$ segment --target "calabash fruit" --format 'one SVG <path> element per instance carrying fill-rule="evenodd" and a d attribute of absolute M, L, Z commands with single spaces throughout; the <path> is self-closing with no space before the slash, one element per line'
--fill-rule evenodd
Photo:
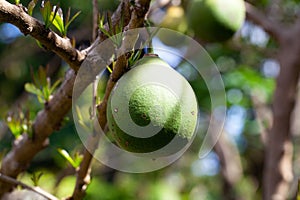
<path fill-rule="evenodd" d="M 193 30 L 195 35 L 204 41 L 209 42 L 222 42 L 227 40 L 231 38 L 241 27 L 245 19 L 245 4 L 243 0 L 191 0 L 187 10 L 187 16 L 188 20 L 189 28 Z"/>
<path fill-rule="evenodd" d="M 107 114 L 108 126 L 113 138 L 119 147 L 127 151 L 137 153 L 154 153 L 156 155 L 165 156 L 175 153 L 181 149 L 191 140 L 196 127 L 198 111 L 197 102 L 195 95 L 187 80 L 160 58 L 151 56 L 145 56 L 137 62 L 131 70 L 123 75 L 118 81 L 109 98 L 107 109 Z"/>

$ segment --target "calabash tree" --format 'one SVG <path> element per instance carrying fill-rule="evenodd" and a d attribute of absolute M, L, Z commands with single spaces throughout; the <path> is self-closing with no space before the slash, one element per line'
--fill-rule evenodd
<path fill-rule="evenodd" d="M 300 46 L 298 39 L 300 33 L 299 5 L 297 1 L 274 1 L 210 0 L 174 1 L 126 0 L 119 1 L 95 0 L 88 2 L 73 0 L 70 4 L 65 1 L 11 1 L 0 0 L 0 21 L 2 25 L 13 24 L 28 40 L 19 46 L 13 47 L 14 42 L 0 38 L 1 42 L 9 44 L 0 46 L 5 81 L 0 80 L 3 95 L 0 102 L 21 102 L 21 107 L 11 103 L 1 109 L 5 130 L 14 137 L 0 140 L 7 149 L 2 154 L 0 173 L 0 197 L 16 199 L 18 195 L 34 198 L 56 199 L 55 189 L 49 191 L 36 187 L 44 175 L 34 172 L 31 177 L 33 186 L 24 182 L 19 175 L 31 170 L 30 167 L 43 165 L 35 160 L 40 154 L 46 157 L 53 144 L 58 146 L 64 135 L 55 140 L 56 133 L 65 128 L 66 118 L 71 110 L 74 86 L 83 62 L 93 58 L 95 51 L 108 37 L 113 43 L 102 52 L 101 58 L 108 56 L 104 53 L 123 51 L 128 45 L 126 31 L 144 27 L 154 26 L 172 29 L 178 32 L 171 37 L 161 32 L 151 36 L 170 48 L 179 49 L 185 41 L 184 34 L 195 39 L 208 51 L 219 67 L 227 91 L 229 111 L 237 106 L 249 109 L 242 132 L 246 136 L 237 142 L 230 141 L 230 128 L 226 127 L 214 145 L 213 152 L 217 154 L 221 177 L 195 180 L 191 178 L 187 179 L 177 188 L 179 195 L 192 197 L 205 186 L 209 197 L 235 199 L 242 197 L 272 199 L 286 199 L 296 195 L 296 187 L 295 180 L 299 171 L 292 165 L 297 162 L 297 134 L 297 115 L 296 109 L 300 63 L 299 56 Z M 151 43 L 137 51 L 129 51 L 116 57 L 108 64 L 99 81 L 101 85 L 88 114 L 77 112 L 78 121 L 85 129 L 85 118 L 94 118 L 114 145 L 133 153 L 146 153 L 159 149 L 178 136 L 183 145 L 190 140 L 199 120 L 197 112 L 208 118 L 215 113 L 207 111 L 211 107 L 210 95 L 201 76 L 182 62 L 176 66 L 172 66 L 151 54 Z M 61 145 L 55 152 L 69 163 L 70 168 L 65 169 L 76 179 L 68 199 L 83 199 L 91 179 L 92 160 L 101 139 L 101 134 L 91 134 L 86 138 L 88 149 L 78 142 L 83 150 L 72 155 L 66 150 L 67 142 Z M 180 88 L 189 94 L 187 98 L 178 99 L 175 95 L 159 85 L 149 85 L 141 87 L 131 96 L 122 95 L 150 76 L 156 75 L 144 66 L 145 62 L 148 65 L 162 65 L 161 71 L 167 69 L 171 81 L 181 82 Z M 147 140 L 130 136 L 124 132 L 117 120 L 128 123 L 120 109 L 126 106 L 123 99 L 128 101 L 130 120 L 141 126 L 146 126 L 152 123 L 161 129 L 158 135 Z M 279 73 L 271 78 L 263 77 L 259 66 L 272 57 Z M 31 49 L 37 53 L 32 61 L 25 71 L 16 66 L 28 56 Z M 166 185 L 158 185 L 145 189 L 150 196 L 159 198 L 160 188 L 171 193 Z M 193 150 L 198 145 L 190 147 L 192 152 L 185 154 L 187 159 L 176 166 L 189 169 L 191 164 L 187 161 L 197 154 Z M 117 195 L 106 199 L 132 199 L 131 195 L 124 196 L 125 192 L 116 188 L 108 193 Z M 263 44 L 254 40 L 267 34 L 267 41 Z M 12 94 L 12 84 L 21 85 L 20 89 Z M 19 185 L 26 190 L 11 192 Z M 146 199 L 141 192 L 135 191 L 136 196 Z M 257 36 L 252 32 L 259 29 L 261 34 Z M 219 186 L 216 188 L 208 185 L 212 182 Z M 158 102 L 157 110 L 151 108 Z M 137 186 L 146 184 L 136 184 L 137 191 L 142 189 Z M 103 192 L 99 197 L 107 198 Z M 22 81 L 22 74 L 28 78 Z M 116 102 L 111 100 L 118 95 Z M 82 16 L 89 16 L 84 21 Z M 81 86 L 86 86 L 83 79 Z M 42 64 L 49 67 L 38 67 Z M 110 188 L 99 184 L 103 188 Z M 123 195 L 118 196 L 116 191 Z"/>

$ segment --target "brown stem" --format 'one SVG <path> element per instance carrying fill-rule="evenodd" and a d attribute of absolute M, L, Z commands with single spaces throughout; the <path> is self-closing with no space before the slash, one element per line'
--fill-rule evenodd
<path fill-rule="evenodd" d="M 297 84 L 299 79 L 300 67 L 300 59 L 298 55 L 300 54 L 300 45 L 295 41 L 300 33 L 299 26 L 298 29 L 291 29 L 281 46 L 278 57 L 281 67 L 280 73 L 276 81 L 276 86 L 273 104 L 273 126 L 267 139 L 267 143 L 264 172 L 264 199 L 268 200 L 275 199 L 287 199 L 290 188 L 290 184 L 293 179 L 292 161 L 293 153 L 293 145 L 291 135 L 291 123 L 292 111 L 294 110 L 297 91 Z M 299 31 L 292 31 L 297 30 Z"/>
<path fill-rule="evenodd" d="M 75 79 L 75 74 L 73 70 L 69 70 L 66 74 L 65 80 L 59 89 L 43 110 L 39 112 L 34 122 L 33 127 L 34 136 L 31 138 L 27 135 L 23 135 L 21 138 L 14 142 L 14 145 L 11 151 L 6 155 L 2 161 L 0 172 L 5 175 L 14 178 L 16 178 L 18 174 L 25 170 L 29 165 L 34 156 L 45 147 L 47 146 L 48 142 L 48 138 L 54 130 L 57 130 L 60 126 L 60 124 L 64 117 L 70 109 L 72 101 L 72 96 L 73 86 Z M 0 183 L 0 196 L 12 189 L 13 185 L 1 182 Z"/>
<path fill-rule="evenodd" d="M 97 134 L 93 135 L 88 138 L 88 142 L 89 150 L 85 148 L 84 154 L 84 158 L 81 164 L 77 174 L 77 179 L 75 188 L 73 194 L 69 199 L 78 200 L 82 199 L 85 194 L 86 188 L 90 181 L 91 162 L 93 157 L 93 154 L 97 148 L 99 140 L 101 136 L 98 132 Z M 107 84 L 105 95 L 103 100 L 98 107 L 98 121 L 103 131 L 107 122 L 106 115 L 106 110 L 109 96 L 114 86 L 118 80 L 125 72 L 127 65 L 127 59 L 125 53 L 118 58 L 115 66 L 113 71 Z M 150 0 L 136 0 L 135 6 L 131 15 L 130 21 L 127 27 L 128 29 L 132 29 L 142 27 L 144 24 L 144 19 L 147 12 L 150 4 Z M 123 0 L 124 6 L 129 6 L 129 0 Z M 121 48 L 124 48 L 126 42 L 126 38 Z M 126 12 L 126 9 L 122 10 Z"/>
<path fill-rule="evenodd" d="M 27 14 L 24 9 L 21 5 L 14 5 L 4 0 L 0 0 L 0 22 L 6 22 L 11 23 L 18 27 L 24 35 L 30 35 L 34 38 L 38 40 L 45 48 L 53 51 L 63 59 L 76 71 L 80 66 L 85 57 L 85 54 L 73 48 L 71 43 L 68 38 L 63 38 L 58 35 L 49 29 L 46 29 L 44 25 L 41 22 Z"/>
<path fill-rule="evenodd" d="M 284 30 L 282 29 L 282 25 L 277 22 L 270 19 L 252 5 L 249 3 L 245 2 L 246 8 L 246 17 L 251 21 L 260 26 L 271 36 L 277 41 L 280 42 L 284 39 Z"/>
<path fill-rule="evenodd" d="M 98 0 L 92 0 L 93 10 L 93 24 L 92 39 L 94 41 L 96 40 L 98 32 L 98 19 L 99 15 L 98 6 Z"/>
<path fill-rule="evenodd" d="M 37 116 L 33 125 L 34 137 L 30 138 L 26 135 L 25 135 L 17 141 L 10 152 L 5 157 L 2 162 L 0 172 L 15 179 L 18 174 L 26 169 L 35 155 L 48 145 L 48 137 L 53 131 L 58 129 L 62 120 L 69 110 L 70 110 L 72 101 L 72 92 L 74 83 L 76 76 L 75 72 L 73 70 L 69 70 L 61 87 L 43 110 L 39 112 L 38 116 Z M 25 27 L 34 24 L 34 25 L 30 33 L 34 37 L 37 33 L 36 29 L 38 30 L 43 27 L 37 20 L 28 15 L 18 6 L 12 5 L 4 1 L 0 0 L 0 20 L 4 20 L 11 21 L 7 17 L 11 15 L 17 21 L 14 25 L 19 25 L 21 30 Z M 57 47 L 60 51 L 59 52 L 66 56 L 62 56 L 74 69 L 78 69 L 77 64 L 81 64 L 82 61 L 74 59 L 70 56 L 66 55 L 73 51 L 64 51 L 63 41 L 66 39 L 61 38 L 54 33 L 48 30 L 43 30 L 49 32 L 50 35 L 55 35 L 55 40 L 47 40 L 45 35 L 40 35 L 35 39 L 42 39 L 39 41 L 47 41 L 43 44 L 48 48 L 53 49 L 52 46 L 54 46 L 54 52 Z M 10 184 L 5 184 L 0 181 L 0 197 L 6 192 L 10 191 L 14 185 Z M 119 13 L 112 22 L 116 22 L 117 19 L 121 19 L 121 14 Z M 13 16 L 20 13 L 21 19 L 17 16 Z M 103 38 L 97 41 L 99 42 L 103 40 Z M 25 25 L 22 24 L 22 19 L 23 21 Z M 54 45 L 50 42 L 56 43 Z M 8 8 L 8 11 L 4 10 Z"/>
<path fill-rule="evenodd" d="M 276 22 L 271 21 L 254 7 L 246 2 L 247 14 L 248 19 L 260 26 L 273 37 L 277 40 L 280 46 L 277 56 L 281 67 L 280 73 L 276 80 L 276 86 L 273 103 L 273 116 L 272 127 L 266 138 L 264 175 L 263 180 L 263 196 L 265 200 L 282 199 L 287 199 L 291 182 L 293 179 L 292 161 L 293 151 L 293 145 L 291 135 L 291 119 L 295 104 L 297 85 L 299 79 L 300 67 L 300 59 L 298 55 L 300 54 L 300 45 L 298 41 L 298 37 L 300 33 L 300 16 L 290 29 L 285 29 Z"/>
<path fill-rule="evenodd" d="M 6 155 L 2 161 L 0 172 L 15 179 L 18 174 L 26 169 L 34 156 L 48 144 L 48 137 L 52 132 L 60 127 L 60 124 L 64 117 L 70 109 L 72 101 L 72 93 L 74 81 L 76 76 L 74 70 L 69 70 L 67 73 L 64 81 L 60 88 L 42 111 L 39 112 L 33 125 L 34 138 L 30 138 L 26 135 L 16 141 L 11 151 Z M 52 50 L 62 58 L 74 69 L 78 69 L 86 55 L 73 48 L 70 42 L 67 38 L 62 38 L 50 30 L 45 28 L 43 24 L 34 18 L 28 15 L 21 6 L 13 5 L 4 0 L 0 0 L 0 22 L 9 22 L 17 26 L 25 35 L 29 34 L 40 42 L 48 49 Z M 1 182 L 0 183 L 0 196 L 12 189 L 13 185 Z"/>
<path fill-rule="evenodd" d="M 32 187 L 23 183 L 24 182 L 17 181 L 17 180 L 5 175 L 0 173 L 0 180 L 2 180 L 4 182 L 15 185 L 20 185 L 21 187 L 25 189 L 30 190 L 44 197 L 49 200 L 58 200 L 58 198 L 56 198 L 56 197 L 41 189 L 37 187 Z"/>

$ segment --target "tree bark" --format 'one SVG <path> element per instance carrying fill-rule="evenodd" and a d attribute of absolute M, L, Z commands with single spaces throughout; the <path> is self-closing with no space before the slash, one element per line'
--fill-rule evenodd
<path fill-rule="evenodd" d="M 85 57 L 85 54 L 76 49 L 72 47 L 71 41 L 67 38 L 63 38 L 58 35 L 54 32 L 49 29 L 46 29 L 44 25 L 41 22 L 27 14 L 24 9 L 21 5 L 14 5 L 4 0 L 0 0 L 0 22 L 4 22 L 11 23 L 18 27 L 24 35 L 30 35 L 34 38 L 38 40 L 44 47 L 54 52 L 67 62 L 73 70 L 78 70 L 81 64 Z"/>
<path fill-rule="evenodd" d="M 290 185 L 293 179 L 292 161 L 293 153 L 293 146 L 291 132 L 291 123 L 292 111 L 294 110 L 297 90 L 297 86 L 300 70 L 300 45 L 296 41 L 299 34 L 299 31 L 291 32 L 281 44 L 278 54 L 278 58 L 281 68 L 280 73 L 276 81 L 276 87 L 274 95 L 273 108 L 273 125 L 267 139 L 264 174 L 264 199 L 269 200 L 279 200 L 287 199 L 288 197 Z"/>
<path fill-rule="evenodd" d="M 85 194 L 87 187 L 90 182 L 91 163 L 93 158 L 94 153 L 98 147 L 99 140 L 102 138 L 98 131 L 95 135 L 91 135 L 88 139 L 88 145 L 89 149 L 85 148 L 83 156 L 84 156 L 83 160 L 77 172 L 77 177 L 75 187 L 72 196 L 67 200 L 79 200 L 83 198 Z M 97 115 L 98 122 L 103 131 L 107 122 L 106 114 L 106 110 L 109 96 L 114 86 L 122 75 L 125 73 L 127 65 L 127 58 L 125 54 L 122 54 L 117 60 L 114 68 L 107 85 L 104 98 L 101 103 L 97 108 L 98 114 Z M 129 19 L 128 25 L 124 28 L 128 29 L 133 29 L 143 27 L 146 15 L 148 11 L 150 4 L 150 0 L 136 0 L 135 4 L 132 10 L 130 18 L 125 18 L 125 22 Z M 123 0 L 123 1 L 120 6 L 120 12 L 128 12 L 130 6 L 128 0 Z M 123 40 L 122 46 L 120 47 L 122 52 L 128 52 L 129 49 L 123 49 L 129 44 L 126 44 L 126 35 L 125 33 Z M 132 49 L 132 45 L 130 49 Z"/>
<path fill-rule="evenodd" d="M 247 18 L 263 28 L 267 32 L 279 43 L 279 50 L 277 55 L 280 66 L 280 72 L 276 80 L 276 87 L 273 98 L 273 120 L 271 129 L 266 138 L 265 153 L 265 164 L 263 172 L 263 199 L 268 200 L 283 200 L 288 198 L 291 183 L 293 179 L 293 172 L 292 168 L 293 158 L 293 146 L 291 132 L 292 113 L 294 109 L 300 70 L 300 44 L 298 38 L 300 34 L 300 17 L 296 20 L 292 27 L 285 27 L 281 24 L 275 21 L 274 23 L 266 16 L 260 12 L 254 7 L 247 3 L 246 2 L 247 14 Z"/>

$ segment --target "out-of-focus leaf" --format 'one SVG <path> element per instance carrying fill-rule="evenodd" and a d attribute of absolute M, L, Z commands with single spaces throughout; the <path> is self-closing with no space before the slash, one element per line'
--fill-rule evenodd
<path fill-rule="evenodd" d="M 46 69 L 44 67 L 40 66 L 38 70 L 38 79 L 37 83 L 39 83 L 41 87 L 43 87 L 47 86 L 47 80 Z"/>
<path fill-rule="evenodd" d="M 9 117 L 6 119 L 6 123 L 14 137 L 17 138 L 20 136 L 21 136 L 22 132 L 22 128 L 21 123 L 20 121 L 12 118 L 13 117 Z"/>
<path fill-rule="evenodd" d="M 39 172 L 37 173 L 33 173 L 31 177 L 31 179 L 33 183 L 34 186 L 38 186 L 40 178 L 42 177 L 43 173 L 44 172 Z"/>
<path fill-rule="evenodd" d="M 61 79 L 59 79 L 56 81 L 55 82 L 50 88 L 50 92 L 49 90 L 50 94 L 53 94 L 54 91 L 58 86 L 61 82 Z"/>
<path fill-rule="evenodd" d="M 40 42 L 41 41 L 36 40 L 37 45 L 41 48 L 43 49 L 44 48 Z"/>
<path fill-rule="evenodd" d="M 74 168 L 78 167 L 76 162 L 74 162 L 74 161 L 67 151 L 63 149 L 59 148 L 56 150 L 71 164 Z"/>
<path fill-rule="evenodd" d="M 34 94 L 38 96 L 43 96 L 42 92 L 37 88 L 36 87 L 36 86 L 31 83 L 26 83 L 25 86 L 25 90 L 30 93 Z"/>
<path fill-rule="evenodd" d="M 49 0 L 45 0 L 47 1 L 42 1 L 41 13 L 45 24 L 46 29 L 47 27 L 48 29 L 51 24 L 50 15 L 51 17 L 52 8 L 51 4 Z"/>
<path fill-rule="evenodd" d="M 28 13 L 31 17 L 32 15 L 34 7 L 35 8 L 37 1 L 38 0 L 33 0 L 29 2 L 28 7 Z"/>
<path fill-rule="evenodd" d="M 254 90 L 258 90 L 262 91 L 267 95 L 267 99 L 270 99 L 273 93 L 275 86 L 275 80 L 271 78 L 268 78 L 264 77 L 258 72 L 251 68 L 246 66 L 242 66 L 224 75 L 224 80 L 226 87 L 232 88 L 232 87 L 241 89 L 245 92 L 249 94 L 250 94 L 250 92 Z"/>
<path fill-rule="evenodd" d="M 80 10 L 79 12 L 78 12 L 68 21 L 66 21 L 65 31 L 66 30 L 68 30 L 69 25 L 78 17 L 81 12 Z"/>
<path fill-rule="evenodd" d="M 75 168 L 79 167 L 83 159 L 83 156 L 77 152 L 76 153 L 74 157 L 74 164 L 75 164 L 74 168 Z"/>
<path fill-rule="evenodd" d="M 53 12 L 53 10 L 50 15 L 50 20 L 51 18 L 52 23 L 63 36 L 67 35 L 65 33 L 65 27 L 64 25 L 62 12 L 61 8 L 58 8 L 57 12 Z"/>
<path fill-rule="evenodd" d="M 298 180 L 298 185 L 297 196 L 297 200 L 300 200 L 300 180 Z"/>

